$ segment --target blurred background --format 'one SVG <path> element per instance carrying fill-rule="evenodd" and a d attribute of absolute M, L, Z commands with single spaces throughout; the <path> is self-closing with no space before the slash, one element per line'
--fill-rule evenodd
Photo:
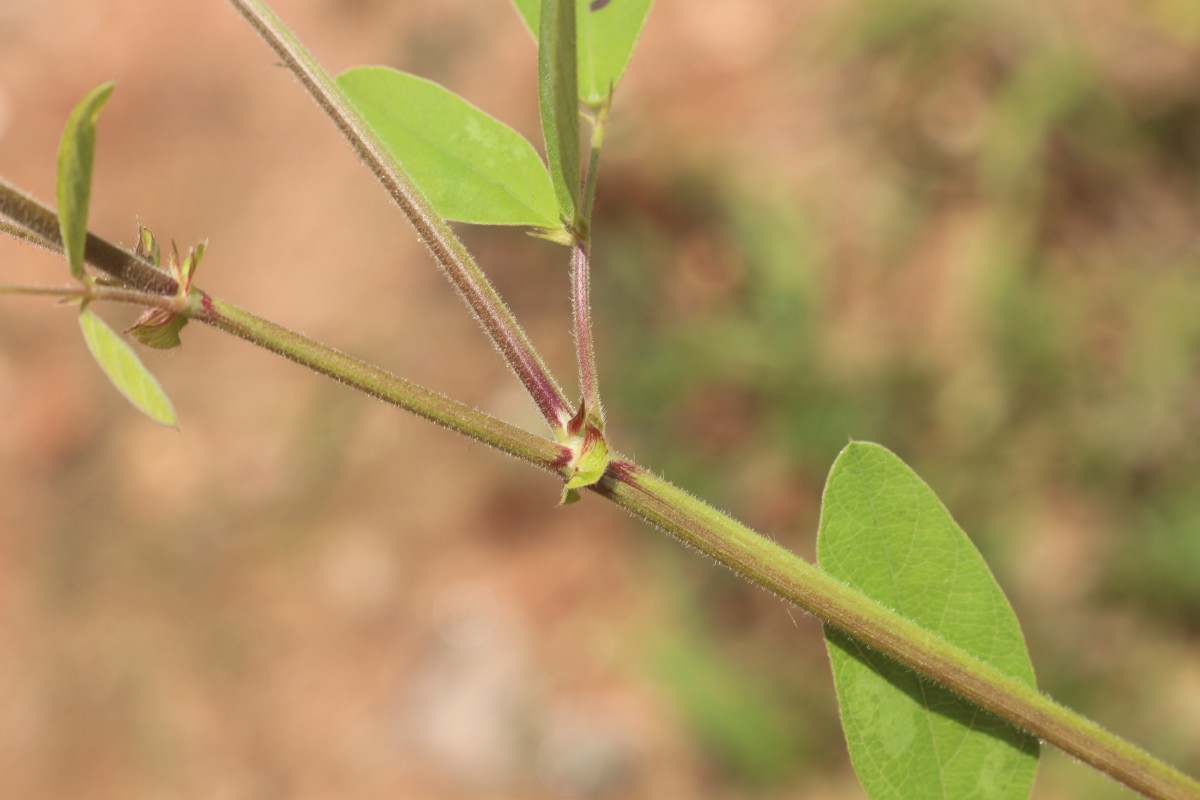
<path fill-rule="evenodd" d="M 600 175 L 593 288 L 603 390 L 615 445 L 811 559 L 823 476 L 850 436 L 894 448 L 933 486 L 985 554 L 1021 618 L 1043 689 L 1194 774 L 1200 773 L 1200 8 L 1194 0 L 757 0 L 658 0 L 616 103 Z M 556 480 L 230 338 L 191 325 L 180 351 L 143 353 L 176 403 L 182 429 L 162 430 L 128 407 L 90 362 L 70 313 L 39 299 L 0 300 L 0 796 L 19 798 L 861 798 L 845 754 L 819 625 L 592 496 L 560 510 Z M 101 120 L 90 227 L 131 245 L 139 218 L 163 240 L 211 242 L 197 281 L 209 291 L 535 431 L 538 415 L 376 184 L 276 60 L 224 2 L 4 0 L 0 4 L 0 175 L 51 200 L 58 137 L 72 105 L 102 79 L 120 83 Z M 383 62 L 437 79 L 536 140 L 535 47 L 506 1 L 276 0 L 275 7 L 332 70 Z M 462 232 L 565 385 L 575 385 L 563 251 L 510 229 Z M 1126 793 L 1056 752 L 1044 753 L 1035 798 L 1116 798 Z M 66 276 L 58 258 L 0 240 L 0 281 L 52 282 Z M 123 327 L 137 312 L 116 307 L 103 313 Z"/>

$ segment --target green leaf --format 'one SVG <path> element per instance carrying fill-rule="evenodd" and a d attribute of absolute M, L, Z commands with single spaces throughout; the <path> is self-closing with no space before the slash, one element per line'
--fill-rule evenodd
<path fill-rule="evenodd" d="M 154 420 L 168 426 L 177 426 L 177 419 L 172 404 L 159 384 L 126 342 L 99 317 L 84 307 L 79 313 L 79 322 L 87 345 L 94 359 L 117 389 L 137 408 Z"/>
<path fill-rule="evenodd" d="M 430 202 L 436 212 L 447 219 L 478 224 L 521 225 L 557 228 L 561 225 L 550 179 L 536 149 L 520 134 L 438 84 L 416 76 L 384 67 L 357 67 L 339 76 L 336 82 L 367 124 L 376 132 Z"/>
<path fill-rule="evenodd" d="M 543 0 L 538 42 L 538 62 L 540 109 L 548 163 L 561 217 L 569 223 L 575 223 L 577 198 L 580 190 L 579 87 L 577 78 L 576 47 L 575 0 Z"/>
<path fill-rule="evenodd" d="M 607 99 L 611 89 L 617 85 L 626 69 L 650 7 L 652 0 L 610 0 L 606 2 L 591 0 L 577 0 L 577 56 L 580 99 L 589 106 L 598 107 Z M 512 0 L 535 38 L 540 28 L 541 0 Z"/>
<path fill-rule="evenodd" d="M 83 260 L 87 235 L 87 224 L 96 134 L 95 124 L 99 114 L 115 87 L 115 82 L 109 81 L 93 89 L 72 111 L 61 139 L 58 157 L 57 194 L 60 229 L 65 251 L 72 276 L 83 280 Z"/>
<path fill-rule="evenodd" d="M 817 547 L 820 568 L 972 654 L 1034 687 L 1034 673 L 1017 619 L 983 559 L 930 488 L 894 454 L 875 444 L 853 443 L 844 449 L 832 467 L 824 493 Z M 920 677 L 911 670 L 827 627 L 826 638 L 845 732 L 853 765 L 864 787 L 874 800 L 909 798 L 1023 798 L 1029 795 L 1037 765 L 1038 742 L 1004 721 Z"/>

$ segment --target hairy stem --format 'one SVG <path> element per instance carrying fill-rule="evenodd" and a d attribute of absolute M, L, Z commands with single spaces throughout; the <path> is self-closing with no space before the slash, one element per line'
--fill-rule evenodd
<path fill-rule="evenodd" d="M 300 81 L 313 99 L 344 135 L 360 158 L 371 170 L 406 216 L 439 265 L 460 293 L 502 355 L 521 381 L 552 429 L 563 430 L 572 415 L 570 405 L 522 328 L 451 228 L 430 206 L 386 147 L 356 113 L 329 75 L 268 6 L 260 0 L 229 0 Z"/>
<path fill-rule="evenodd" d="M 584 184 L 581 189 L 579 225 L 572 248 L 572 262 L 571 266 L 573 326 L 583 407 L 583 418 L 589 417 L 602 427 L 603 415 L 591 322 L 590 291 L 591 219 L 604 132 L 612 94 L 596 111 L 593 122 L 590 152 Z"/>
<path fill-rule="evenodd" d="M 455 400 L 399 377 L 376 366 L 351 356 L 263 318 L 219 298 L 203 295 L 201 310 L 194 318 L 273 352 L 370 395 L 527 462 L 551 471 L 561 471 L 571 459 L 571 451 L 554 442 L 523 430 Z"/>
<path fill-rule="evenodd" d="M 1148 797 L 1164 800 L 1200 799 L 1200 784 L 1121 738 L 861 594 L 763 536 L 630 461 L 614 457 L 601 481 L 589 488 L 723 564 L 741 576 L 883 653 Z M 194 299 L 184 313 L 362 391 L 565 478 L 571 450 L 419 386 L 193 288 Z M 141 269 L 137 257 L 108 245 L 128 263 L 97 267 L 115 277 Z"/>
<path fill-rule="evenodd" d="M 187 310 L 187 300 L 173 296 L 152 294 L 136 290 L 94 283 L 89 286 L 76 285 L 64 286 L 29 285 L 0 285 L 0 295 L 13 295 L 57 297 L 62 299 L 75 298 L 89 300 L 117 302 L 161 309 L 186 314 Z"/>
<path fill-rule="evenodd" d="M 1177 800 L 1200 799 L 1199 783 L 1086 718 L 886 608 L 770 540 L 632 462 L 615 460 L 600 483 L 590 488 L 716 560 L 754 584 L 759 585 L 863 643 L 887 655 L 1038 738 L 1052 744 L 1147 797 Z"/>
<path fill-rule="evenodd" d="M 6 181 L 0 180 L 0 229 L 36 245 L 61 253 L 63 248 L 57 215 L 53 210 Z M 87 262 L 129 287 L 154 294 L 176 295 L 179 286 L 173 277 L 144 260 L 131 257 L 126 251 L 90 233 L 88 233 L 84 257 Z"/>
<path fill-rule="evenodd" d="M 590 419 L 602 426 L 603 415 L 598 382 L 598 375 L 591 326 L 589 287 L 590 280 L 589 269 L 590 244 L 585 241 L 576 241 L 572 246 L 572 264 L 571 268 L 573 323 L 583 407 L 583 419 Z"/>
<path fill-rule="evenodd" d="M 562 475 L 572 455 L 568 449 L 344 353 L 194 288 L 184 301 L 177 296 L 178 286 L 174 279 L 141 258 L 89 233 L 85 262 L 123 284 L 161 283 L 161 293 L 95 283 L 90 287 L 0 286 L 0 294 L 47 295 L 65 297 L 84 297 L 163 308 L 210 325 L 280 355 L 377 398 L 527 462 Z M 0 230 L 61 255 L 63 248 L 54 212 L 8 184 L 0 181 Z"/>

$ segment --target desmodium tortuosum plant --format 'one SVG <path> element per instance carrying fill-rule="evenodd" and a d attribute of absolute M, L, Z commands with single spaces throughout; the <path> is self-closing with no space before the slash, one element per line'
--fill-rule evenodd
<path fill-rule="evenodd" d="M 3 293 L 56 296 L 78 304 L 78 318 L 90 351 L 117 388 L 152 419 L 175 425 L 171 402 L 126 341 L 89 310 L 91 303 L 113 300 L 146 309 L 129 333 L 150 347 L 178 347 L 183 326 L 195 320 L 246 340 L 560 476 L 563 503 L 575 502 L 583 489 L 607 498 L 824 621 L 845 736 L 857 774 L 872 798 L 978 797 L 1015 798 L 1030 794 L 1041 741 L 1054 745 L 1148 797 L 1200 798 L 1200 784 L 1040 693 L 1016 617 L 983 560 L 930 488 L 899 459 L 879 445 L 851 442 L 833 464 L 824 493 L 818 543 L 819 566 L 814 566 L 622 456 L 607 440 L 590 320 L 591 218 L 605 124 L 649 7 L 649 0 L 516 0 L 515 6 L 537 42 L 540 108 L 546 161 L 521 135 L 435 83 L 388 67 L 364 66 L 330 77 L 266 5 L 256 0 L 231 1 L 326 113 L 397 204 L 534 401 L 549 432 L 536 436 L 250 313 L 193 284 L 205 247 L 164 254 L 153 234 L 139 226 L 136 250 L 127 252 L 86 232 L 98 116 L 114 90 L 109 82 L 90 92 L 71 114 L 60 146 L 57 213 L 7 183 L 0 182 L 0 229 L 24 240 L 65 254 L 73 283 L 65 286 L 4 286 Z M 561 250 L 571 273 L 574 336 L 578 363 L 578 402 L 563 391 L 516 320 L 448 222 L 521 226 Z"/>

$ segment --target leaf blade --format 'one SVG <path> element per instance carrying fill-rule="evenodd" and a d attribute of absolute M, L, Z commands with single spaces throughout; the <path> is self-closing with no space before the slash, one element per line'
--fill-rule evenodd
<path fill-rule="evenodd" d="M 87 225 L 94 158 L 97 118 L 115 87 L 115 82 L 109 81 L 94 88 L 76 105 L 68 119 L 60 143 L 57 165 L 57 196 L 60 230 L 71 275 L 78 279 L 84 279 L 83 260 L 87 235 Z"/>
<path fill-rule="evenodd" d="M 842 451 L 830 472 L 823 499 L 817 550 L 821 568 L 953 643 L 1032 686 L 1035 678 L 1017 619 L 983 559 L 929 487 L 896 456 L 878 445 L 854 442 Z M 826 637 L 844 728 L 854 767 L 869 795 L 876 800 L 931 796 L 973 798 L 1027 798 L 1037 767 L 1037 742 L 1001 719 L 920 678 L 914 672 L 828 627 Z"/>
<path fill-rule="evenodd" d="M 414 75 L 385 67 L 365 66 L 352 68 L 335 79 L 338 85 L 364 120 L 381 138 L 437 212 L 446 219 L 476 224 L 521 225 L 558 228 L 557 204 L 547 171 L 533 146 L 519 133 L 440 85 Z"/>
<path fill-rule="evenodd" d="M 580 187 L 579 87 L 577 73 L 575 0 L 542 0 L 538 42 L 539 97 L 542 124 L 548 164 L 561 218 L 572 225 L 576 222 L 577 198 Z"/>
<path fill-rule="evenodd" d="M 606 3 L 581 3 L 579 21 L 579 38 L 583 44 L 580 49 L 579 70 L 580 97 L 583 102 L 594 107 L 603 103 L 619 82 L 628 66 L 653 0 L 610 0 Z"/>
<path fill-rule="evenodd" d="M 614 0 L 604 3 L 576 0 L 579 93 L 581 101 L 590 106 L 599 106 L 618 83 L 626 70 L 649 12 L 652 0 Z M 536 40 L 540 25 L 541 13 L 540 0 L 513 0 L 514 5 Z"/>
<path fill-rule="evenodd" d="M 138 409 L 155 421 L 170 427 L 178 427 L 178 421 L 171 403 L 161 386 L 125 341 L 98 316 L 84 307 L 79 314 L 79 323 L 87 346 L 94 359 L 118 391 Z"/>

